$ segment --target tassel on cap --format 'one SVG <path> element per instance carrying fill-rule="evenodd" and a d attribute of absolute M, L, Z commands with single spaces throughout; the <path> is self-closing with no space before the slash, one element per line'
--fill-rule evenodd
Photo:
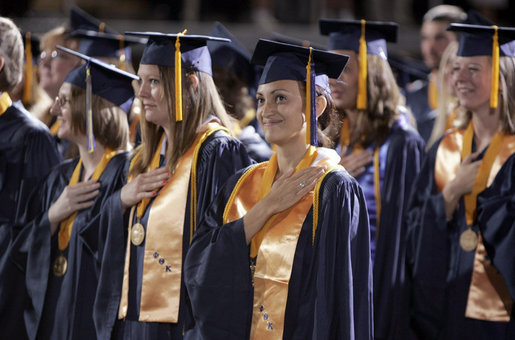
<path fill-rule="evenodd" d="M 124 37 L 123 35 L 119 35 L 119 48 L 120 54 L 119 58 L 120 66 L 119 66 L 121 70 L 126 71 L 126 61 L 125 46 Z"/>
<path fill-rule="evenodd" d="M 25 36 L 25 55 L 26 59 L 25 76 L 25 80 L 22 101 L 25 105 L 28 105 L 32 99 L 33 75 L 34 75 L 33 68 L 32 43 L 31 45 L 31 33 L 27 32 Z"/>
<path fill-rule="evenodd" d="M 367 46 L 365 38 L 365 30 L 366 22 L 363 18 L 361 21 L 361 36 L 359 42 L 359 71 L 358 86 L 357 105 L 357 109 L 367 109 Z"/>
<path fill-rule="evenodd" d="M 95 140 L 93 130 L 92 105 L 92 90 L 91 73 L 89 61 L 86 66 L 86 131 L 88 150 L 89 154 L 95 150 Z"/>
<path fill-rule="evenodd" d="M 306 125 L 306 144 L 310 144 L 316 146 L 318 145 L 317 136 L 316 104 L 315 80 L 315 76 L 314 69 L 312 66 L 312 47 L 309 47 L 309 56 L 308 61 L 306 67 L 307 72 L 306 75 Z"/>
<path fill-rule="evenodd" d="M 185 30 L 181 33 L 177 34 L 175 45 L 175 88 L 176 96 L 175 100 L 176 106 L 176 121 L 182 121 L 182 65 L 180 45 L 180 36 L 185 34 L 188 30 Z"/>
<path fill-rule="evenodd" d="M 498 38 L 498 26 L 494 25 L 492 27 L 494 30 L 492 52 L 492 72 L 491 85 L 490 104 L 490 108 L 498 108 L 498 101 L 499 79 L 499 60 L 500 54 Z"/>

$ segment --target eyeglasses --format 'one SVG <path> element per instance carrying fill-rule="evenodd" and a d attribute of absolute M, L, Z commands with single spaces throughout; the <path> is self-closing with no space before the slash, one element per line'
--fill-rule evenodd
<path fill-rule="evenodd" d="M 48 59 L 50 61 L 56 58 L 64 58 L 66 57 L 65 54 L 55 50 L 51 50 L 53 51 L 45 51 L 41 52 L 40 57 L 39 55 L 38 61 L 39 63 L 43 62 Z"/>
<path fill-rule="evenodd" d="M 70 103 L 70 99 L 62 97 L 57 96 L 55 99 L 55 103 L 61 108 L 67 104 Z"/>

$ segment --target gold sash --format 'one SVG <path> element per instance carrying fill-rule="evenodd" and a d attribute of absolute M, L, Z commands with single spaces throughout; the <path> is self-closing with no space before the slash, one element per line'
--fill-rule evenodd
<path fill-rule="evenodd" d="M 471 318 L 492 321 L 509 321 L 513 302 L 501 274 L 491 265 L 490 261 L 485 259 L 486 251 L 480 234 L 474 260 L 471 284 L 470 284 L 465 316 Z M 503 164 L 515 150 L 515 136 L 496 134 L 486 152 L 474 185 L 473 192 L 465 197 L 465 202 L 467 214 L 467 223 L 474 223 L 476 211 L 476 201 L 477 195 L 492 183 Z M 443 138 L 437 151 L 435 166 L 435 182 L 440 193 L 447 183 L 455 177 L 461 163 L 462 157 L 470 155 L 473 135 L 472 121 L 465 131 L 456 129 Z"/>
<path fill-rule="evenodd" d="M 56 136 L 58 132 L 60 124 L 58 120 L 56 120 L 50 127 L 50 133 L 52 136 Z"/>
<path fill-rule="evenodd" d="M 67 218 L 60 222 L 58 236 L 58 247 L 61 252 L 67 248 L 70 239 L 74 221 L 79 211 L 76 211 Z M 106 148 L 102 158 L 96 167 L 94 172 L 91 178 L 93 180 L 98 180 L 102 174 L 112 157 L 116 155 L 118 151 Z M 75 185 L 79 182 L 79 178 L 82 166 L 82 159 L 79 160 L 73 172 L 69 182 L 69 186 Z"/>
<path fill-rule="evenodd" d="M 251 333 L 251 339 L 282 339 L 289 282 L 293 265 L 293 261 L 301 228 L 312 205 L 314 206 L 314 214 L 313 233 L 315 232 L 318 217 L 315 213 L 318 207 L 318 195 L 312 191 L 306 195 L 292 207 L 271 217 L 262 229 L 266 231 L 258 242 L 256 270 L 254 276 L 254 302 Z M 276 156 L 274 155 L 269 162 L 265 162 L 251 168 L 239 180 L 225 208 L 223 224 L 242 218 L 269 190 L 264 192 L 262 183 L 266 176 L 267 169 L 276 169 Z M 324 165 L 335 168 L 336 164 L 326 158 L 316 161 L 316 148 L 310 146 L 303 160 L 295 170 L 310 166 L 315 160 L 316 165 Z M 319 190 L 323 177 L 318 181 L 315 191 Z M 275 171 L 270 178 L 275 178 Z M 314 194 L 317 200 L 314 203 Z"/>
<path fill-rule="evenodd" d="M 8 93 L 7 92 L 3 92 L 0 96 L 0 116 L 4 114 L 11 105 L 12 103 L 12 101 Z"/>
<path fill-rule="evenodd" d="M 428 92 L 428 104 L 431 110 L 435 110 L 437 108 L 438 98 L 438 87 L 437 83 L 438 81 L 436 72 L 432 72 L 429 77 Z"/>
<path fill-rule="evenodd" d="M 194 159 L 204 140 L 215 131 L 225 129 L 217 123 L 211 122 L 204 127 L 204 131 L 199 134 L 191 147 L 180 159 L 172 176 L 153 201 L 147 224 L 142 283 L 139 321 L 146 322 L 163 322 L 174 323 L 178 322 L 179 312 L 182 266 L 182 257 L 184 222 L 190 175 L 195 167 Z M 130 254 L 131 245 L 129 237 L 127 243 L 122 292 L 118 316 L 120 320 L 126 317 L 128 308 L 128 297 Z M 133 220 L 132 212 L 129 222 L 129 235 Z"/>

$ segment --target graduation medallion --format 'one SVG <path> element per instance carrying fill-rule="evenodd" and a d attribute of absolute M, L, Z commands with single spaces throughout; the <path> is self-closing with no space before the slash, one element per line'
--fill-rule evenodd
<path fill-rule="evenodd" d="M 65 256 L 61 254 L 55 260 L 52 267 L 53 271 L 53 274 L 57 277 L 61 277 L 66 273 L 67 269 L 67 260 Z"/>
<path fill-rule="evenodd" d="M 462 249 L 465 251 L 469 252 L 475 250 L 478 244 L 478 237 L 476 233 L 470 229 L 465 230 L 460 236 L 459 242 Z"/>
<path fill-rule="evenodd" d="M 138 222 L 133 225 L 131 229 L 131 241 L 135 246 L 139 246 L 143 241 L 145 237 L 145 230 L 142 224 Z"/>

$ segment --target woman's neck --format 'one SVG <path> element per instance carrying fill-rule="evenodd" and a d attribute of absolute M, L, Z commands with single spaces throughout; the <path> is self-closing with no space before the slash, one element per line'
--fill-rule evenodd
<path fill-rule="evenodd" d="M 474 130 L 474 139 L 476 147 L 476 150 L 482 150 L 487 147 L 490 143 L 493 137 L 499 128 L 499 112 L 498 108 L 492 111 L 489 107 L 482 110 L 478 110 L 472 113 L 472 118 Z"/>
<path fill-rule="evenodd" d="M 87 143 L 82 143 L 78 145 L 78 147 L 80 156 L 82 160 L 82 164 L 84 168 L 82 175 L 81 181 L 85 181 L 90 178 L 93 174 L 97 166 L 100 162 L 103 156 L 105 150 L 104 146 L 97 142 L 94 152 L 89 153 L 87 149 Z"/>
<path fill-rule="evenodd" d="M 295 169 L 304 156 L 309 145 L 306 145 L 303 141 L 302 143 L 292 143 L 287 145 L 277 146 L 277 157 L 278 167 L 277 171 L 276 178 L 278 178 L 291 171 Z"/>

